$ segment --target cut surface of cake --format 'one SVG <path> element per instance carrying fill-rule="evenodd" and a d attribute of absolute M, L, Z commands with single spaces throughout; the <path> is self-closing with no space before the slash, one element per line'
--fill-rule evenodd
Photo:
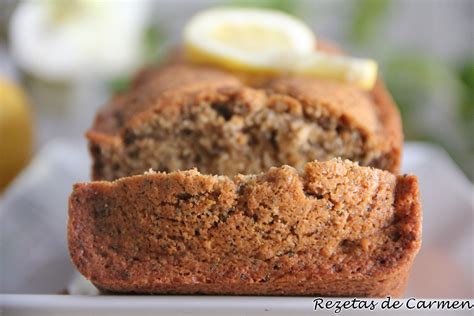
<path fill-rule="evenodd" d="M 411 264 L 421 244 L 421 213 L 416 176 L 397 176 L 388 172 L 337 159 L 324 162 L 308 162 L 299 170 L 289 166 L 273 167 L 262 173 L 230 177 L 200 174 L 197 170 L 166 172 L 150 172 L 113 181 L 100 181 L 76 184 L 69 200 L 68 245 L 72 260 L 82 274 L 103 291 L 134 293 L 281 295 L 368 296 L 374 297 L 399 296 L 403 293 Z"/>
<path fill-rule="evenodd" d="M 371 94 L 350 85 L 328 80 L 298 77 L 276 78 L 257 89 L 245 85 L 234 76 L 218 70 L 188 65 L 170 65 L 137 79 L 137 85 L 123 95 L 117 97 L 100 111 L 91 130 L 87 134 L 93 159 L 93 179 L 98 180 L 113 180 L 118 178 L 142 173 L 151 168 L 157 171 L 170 171 L 197 168 L 203 173 L 233 176 L 239 173 L 259 173 L 273 166 L 290 165 L 300 170 L 308 160 L 326 160 L 338 157 L 398 173 L 402 138 L 399 114 L 380 85 Z"/>
<path fill-rule="evenodd" d="M 379 78 L 372 90 L 366 91 L 350 84 L 324 79 L 285 76 L 271 77 L 232 73 L 213 67 L 188 64 L 176 53 L 175 60 L 159 68 L 148 68 L 137 75 L 129 91 L 115 97 L 99 111 L 92 127 L 87 133 L 93 164 L 93 180 L 113 180 L 121 177 L 140 174 L 152 168 L 157 171 L 171 171 L 198 168 L 202 173 L 232 176 L 241 173 L 259 173 L 271 167 L 290 165 L 301 171 L 306 162 L 316 160 L 326 160 L 339 157 L 393 172 L 398 174 L 403 139 L 400 115 L 391 97 Z M 338 51 L 328 45 L 321 44 L 319 49 L 337 55 Z"/>

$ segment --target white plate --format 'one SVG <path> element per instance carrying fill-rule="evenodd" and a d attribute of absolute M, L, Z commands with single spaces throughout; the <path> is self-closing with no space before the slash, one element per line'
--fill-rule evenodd
<path fill-rule="evenodd" d="M 369 304 L 377 304 L 373 311 L 368 308 L 363 309 L 355 308 L 342 309 L 337 313 L 336 307 L 314 310 L 313 298 L 301 297 L 234 297 L 198 296 L 93 296 L 15 295 L 5 295 L 3 299 L 4 315 L 28 315 L 41 316 L 46 315 L 51 316 L 68 314 L 69 315 L 80 315 L 97 316 L 112 315 L 116 316 L 125 315 L 165 315 L 169 316 L 188 315 L 223 315 L 227 316 L 240 315 L 347 315 L 385 315 L 388 310 L 397 315 L 413 315 L 413 307 L 418 303 L 428 303 L 437 299 L 412 299 L 397 300 L 402 305 L 397 309 L 382 309 L 381 306 L 386 299 L 358 299 Z M 432 309 L 415 310 L 420 315 L 428 314 L 443 315 L 472 315 L 472 310 L 464 309 Z M 353 299 L 324 298 L 318 298 L 324 301 L 321 306 L 325 307 L 327 302 L 334 304 L 340 304 Z M 451 304 L 455 301 L 464 302 L 468 300 L 449 300 Z M 474 306 L 474 300 L 469 300 L 469 305 Z"/>
<path fill-rule="evenodd" d="M 89 162 L 85 144 L 71 144 L 60 140 L 47 145 L 11 187 L 0 202 L 0 293 L 11 293 L 0 297 L 0 305 L 9 314 L 17 311 L 23 313 L 31 311 L 38 315 L 42 312 L 49 315 L 52 310 L 82 313 L 95 311 L 108 312 L 115 315 L 119 312 L 131 311 L 135 314 L 160 313 L 164 315 L 172 315 L 208 314 L 211 310 L 219 314 L 243 314 L 250 315 L 268 310 L 272 313 L 288 314 L 289 310 L 298 315 L 312 312 L 312 298 L 298 298 L 175 296 L 108 296 L 54 295 L 65 289 L 74 276 L 75 270 L 69 259 L 66 245 L 67 197 L 74 182 L 85 181 L 89 178 Z M 419 177 L 424 216 L 422 249 L 415 262 L 406 296 L 426 297 L 474 298 L 474 226 L 473 187 L 442 148 L 422 143 L 406 143 L 402 171 L 415 174 Z"/>

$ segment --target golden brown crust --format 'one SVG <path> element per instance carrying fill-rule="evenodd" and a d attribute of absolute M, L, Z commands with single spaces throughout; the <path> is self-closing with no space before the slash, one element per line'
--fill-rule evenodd
<path fill-rule="evenodd" d="M 377 111 L 380 122 L 383 127 L 385 138 L 386 147 L 390 148 L 392 160 L 388 168 L 387 169 L 397 174 L 400 169 L 402 152 L 403 142 L 403 131 L 400 113 L 392 97 L 387 90 L 380 76 L 371 92 L 372 97 L 377 107 Z"/>
<path fill-rule="evenodd" d="M 238 79 L 226 73 L 212 68 L 200 66 L 179 64 L 168 67 L 164 67 L 158 70 L 144 70 L 138 74 L 134 80 L 131 90 L 115 97 L 99 111 L 92 128 L 87 135 L 89 138 L 93 138 L 100 134 L 115 136 L 121 131 L 125 124 L 141 113 L 147 111 L 154 107 L 161 97 L 166 97 L 167 93 L 184 94 L 192 93 L 204 89 L 212 89 L 216 87 L 227 86 L 240 86 L 241 84 Z"/>
<path fill-rule="evenodd" d="M 293 295 L 358 296 L 382 297 L 388 295 L 398 296 L 402 294 L 411 264 L 420 246 L 421 230 L 421 215 L 416 178 L 411 176 L 394 176 L 387 172 L 357 165 L 347 161 L 333 160 L 324 163 L 314 162 L 306 164 L 305 173 L 299 174 L 291 167 L 272 168 L 265 174 L 229 177 L 203 175 L 195 171 L 156 173 L 130 177 L 113 182 L 96 182 L 75 185 L 69 201 L 68 243 L 72 260 L 82 274 L 100 288 L 117 292 L 192 294 Z"/>

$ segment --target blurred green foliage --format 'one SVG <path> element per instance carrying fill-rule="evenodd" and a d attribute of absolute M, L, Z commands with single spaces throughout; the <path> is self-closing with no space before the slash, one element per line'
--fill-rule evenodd
<path fill-rule="evenodd" d="M 125 75 L 127 76 L 123 76 L 115 78 L 109 81 L 107 85 L 109 90 L 114 94 L 123 92 L 129 89 L 131 82 L 131 76 L 129 75 Z"/>
<path fill-rule="evenodd" d="M 464 61 L 459 69 L 458 74 L 463 87 L 459 111 L 459 118 L 463 126 L 465 134 L 469 142 L 469 156 L 467 159 L 467 163 L 472 166 L 474 163 L 474 56 Z M 468 170 L 468 174 L 472 180 L 474 177 L 474 172 Z"/>
<path fill-rule="evenodd" d="M 432 93 L 437 90 L 444 89 L 457 90 L 459 87 L 457 80 L 452 70 L 442 63 L 432 57 L 406 52 L 394 52 L 382 59 L 382 72 L 384 76 L 388 87 L 401 111 L 404 127 L 405 134 L 408 139 L 427 140 L 433 139 L 416 123 L 420 116 L 417 112 L 424 106 Z"/>
<path fill-rule="evenodd" d="M 247 6 L 254 7 L 267 8 L 282 11 L 294 15 L 298 15 L 298 5 L 297 1 L 291 0 L 230 0 L 230 4 L 234 6 Z"/>
<path fill-rule="evenodd" d="M 349 39 L 355 43 L 364 43 L 371 39 L 375 33 L 375 31 L 388 13 L 390 8 L 390 0 L 358 0 L 355 6 L 352 19 L 349 25 Z"/>
<path fill-rule="evenodd" d="M 159 25 L 151 24 L 146 29 L 143 36 L 143 49 L 145 60 L 148 62 L 155 62 L 162 57 L 162 50 L 160 49 L 165 42 L 166 38 L 164 33 Z"/>
<path fill-rule="evenodd" d="M 166 41 L 166 37 L 161 26 L 154 24 L 150 24 L 145 30 L 143 34 L 142 42 L 143 62 L 145 64 L 154 64 L 159 63 L 164 56 L 165 52 L 164 48 L 164 44 Z M 131 74 L 125 74 L 125 75 L 112 79 L 108 84 L 109 90 L 113 93 L 119 93 L 127 90 L 130 86 L 133 75 Z"/>
<path fill-rule="evenodd" d="M 464 61 L 460 67 L 458 71 L 459 79 L 463 86 L 463 90 L 459 114 L 459 118 L 465 123 L 469 133 L 471 136 L 474 135 L 474 55 L 472 57 Z"/>

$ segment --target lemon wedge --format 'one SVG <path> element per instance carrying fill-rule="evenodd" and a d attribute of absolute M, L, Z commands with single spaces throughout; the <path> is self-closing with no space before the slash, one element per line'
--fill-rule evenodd
<path fill-rule="evenodd" d="M 361 59 L 330 54 L 315 50 L 316 44 L 316 37 L 310 29 L 301 21 L 287 14 L 276 11 L 261 9 L 227 8 L 214 8 L 202 12 L 193 17 L 186 26 L 184 32 L 184 47 L 186 59 L 191 62 L 203 64 L 211 64 L 234 71 L 258 74 L 291 74 L 311 76 L 337 80 L 354 84 L 363 89 L 372 89 L 377 77 L 377 65 L 375 61 L 368 59 Z"/>
<path fill-rule="evenodd" d="M 201 63 L 210 63 L 233 70 L 264 72 L 281 72 L 285 63 L 280 61 L 287 60 L 290 56 L 307 55 L 314 51 L 316 40 L 311 30 L 301 21 L 287 14 L 271 10 L 236 8 L 214 8 L 199 13 L 190 20 L 184 31 L 184 45 L 186 56 L 190 61 Z"/>
<path fill-rule="evenodd" d="M 330 54 L 321 52 L 313 52 L 313 53 L 295 62 L 291 72 L 296 74 L 312 76 L 337 80 L 352 83 L 363 89 L 371 89 L 374 85 L 377 78 L 377 71 L 378 67 L 376 62 L 370 59 L 362 59 Z"/>

